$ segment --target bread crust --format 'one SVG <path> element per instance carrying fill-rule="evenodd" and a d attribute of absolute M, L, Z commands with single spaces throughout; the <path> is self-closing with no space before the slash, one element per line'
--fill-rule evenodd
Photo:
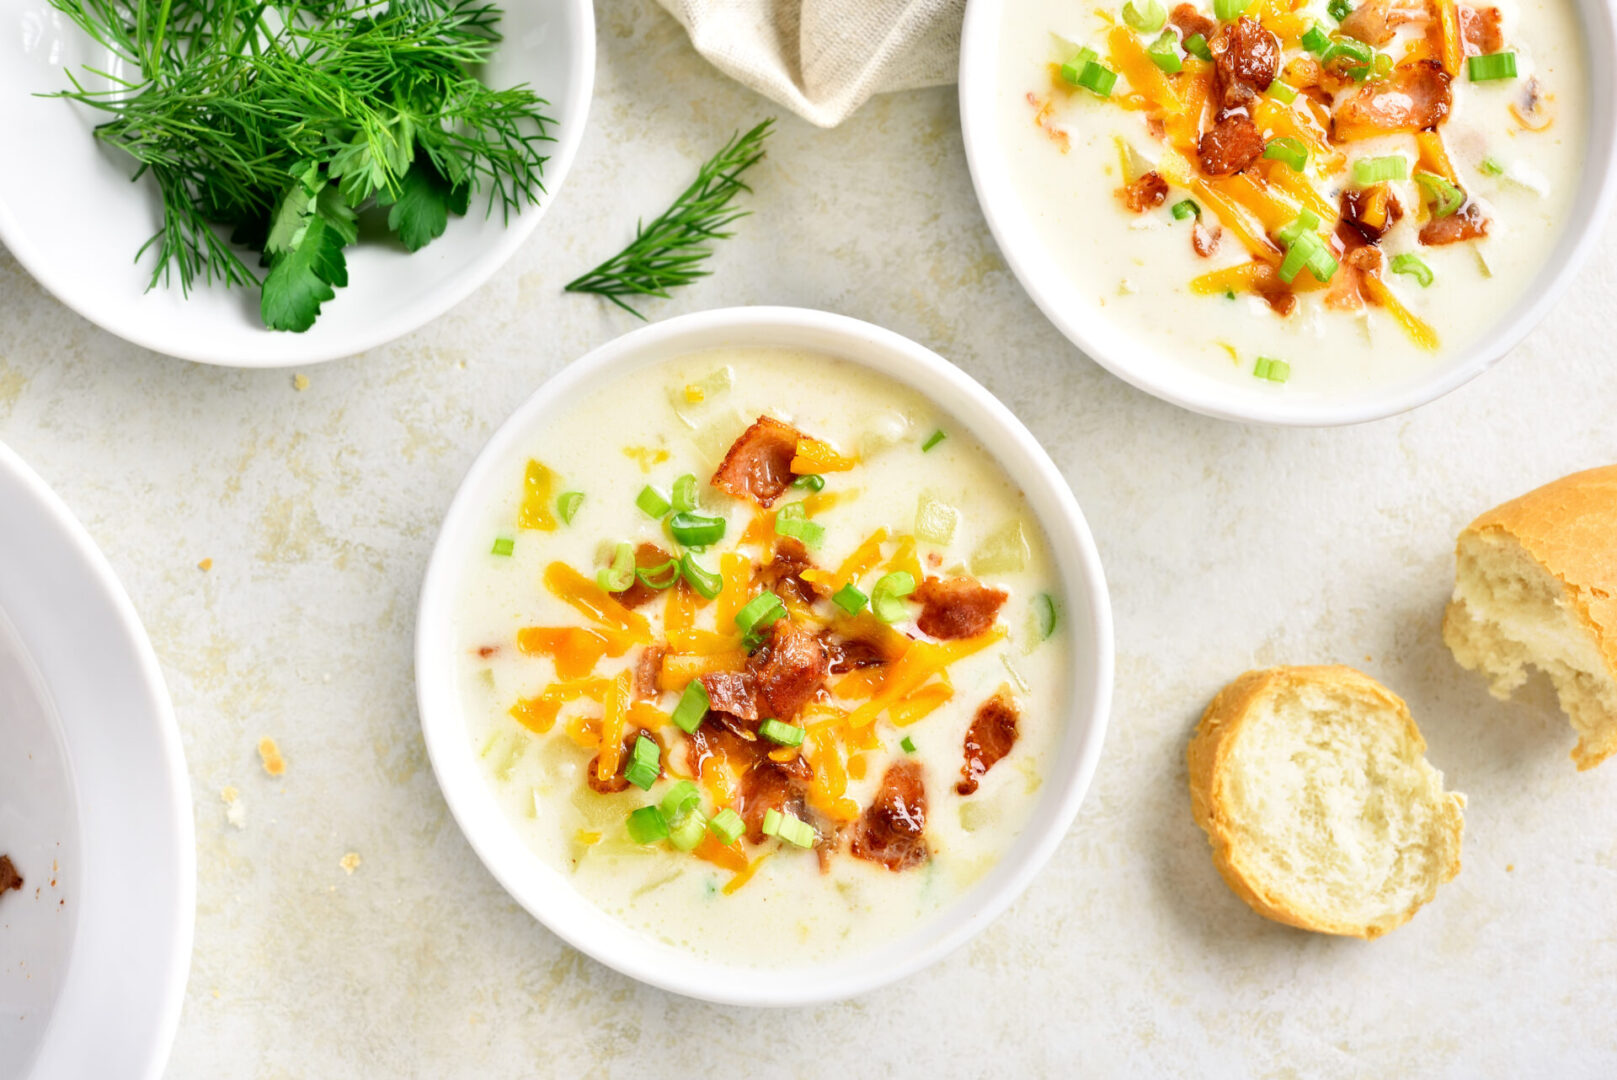
<path fill-rule="evenodd" d="M 1407 922 L 1432 896 L 1418 899 L 1405 911 L 1372 923 L 1345 923 L 1322 913 L 1302 909 L 1283 896 L 1265 890 L 1262 882 L 1246 865 L 1237 834 L 1231 823 L 1225 791 L 1227 768 L 1234 744 L 1257 702 L 1281 690 L 1309 685 L 1334 685 L 1377 700 L 1395 710 L 1419 754 L 1424 756 L 1426 745 L 1404 701 L 1374 679 L 1341 664 L 1315 666 L 1285 666 L 1248 671 L 1225 686 L 1208 705 L 1187 750 L 1190 795 L 1193 817 L 1208 837 L 1215 866 L 1228 887 L 1261 916 L 1299 929 L 1371 940 Z M 1453 860 L 1444 870 L 1438 884 L 1451 880 L 1460 870 L 1459 848 L 1464 821 L 1458 812 L 1450 819 Z M 1463 807 L 1463 796 L 1447 792 L 1443 795 Z"/>
<path fill-rule="evenodd" d="M 1485 512 L 1463 530 L 1455 550 L 1467 535 L 1500 534 L 1512 538 L 1560 585 L 1572 611 L 1594 640 L 1609 677 L 1617 682 L 1617 468 L 1616 464 L 1570 474 Z M 1579 770 L 1590 769 L 1617 751 L 1617 740 L 1602 749 L 1587 745 L 1581 736 L 1571 755 Z"/>

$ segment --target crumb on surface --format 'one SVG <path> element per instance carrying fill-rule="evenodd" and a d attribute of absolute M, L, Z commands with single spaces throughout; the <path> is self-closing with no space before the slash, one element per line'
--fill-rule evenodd
<path fill-rule="evenodd" d="M 238 829 L 245 829 L 245 804 L 240 800 L 238 790 L 233 786 L 227 786 L 221 790 L 221 798 L 227 807 L 226 814 L 227 822 Z"/>
<path fill-rule="evenodd" d="M 21 890 L 24 884 L 24 879 L 16 869 L 9 856 L 0 855 L 0 894 L 13 890 Z"/>
<path fill-rule="evenodd" d="M 211 570 L 213 566 L 213 560 L 209 557 L 205 557 L 197 563 L 197 568 L 203 572 L 207 572 Z"/>
<path fill-rule="evenodd" d="M 300 372 L 293 375 L 292 382 L 294 390 L 300 392 L 308 388 L 310 383 L 308 377 Z"/>
<path fill-rule="evenodd" d="M 347 874 L 352 875 L 360 865 L 362 861 L 360 855 L 355 852 L 348 852 L 340 859 L 339 864 Z"/>
<path fill-rule="evenodd" d="M 266 736 L 260 739 L 257 749 L 261 759 L 264 771 L 271 776 L 278 777 L 284 775 L 286 766 L 285 761 L 276 743 L 273 738 Z"/>

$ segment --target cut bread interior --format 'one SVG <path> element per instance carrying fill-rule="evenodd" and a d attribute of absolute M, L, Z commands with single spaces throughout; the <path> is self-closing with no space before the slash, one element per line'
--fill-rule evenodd
<path fill-rule="evenodd" d="M 1575 588 L 1554 575 L 1509 532 L 1502 528 L 1471 528 L 1461 535 L 1458 550 L 1456 588 L 1444 618 L 1444 640 L 1460 664 L 1487 676 L 1493 696 L 1504 700 L 1527 680 L 1529 665 L 1546 673 L 1554 684 L 1559 700 L 1580 740 L 1571 755 L 1580 769 L 1589 769 L 1617 750 L 1617 688 L 1596 632 L 1587 615 L 1587 602 Z"/>
<path fill-rule="evenodd" d="M 1260 913 L 1296 927 L 1372 939 L 1406 922 L 1459 868 L 1464 796 L 1444 791 L 1442 774 L 1424 759 L 1424 743 L 1403 701 L 1373 680 L 1347 667 L 1275 668 L 1243 676 L 1219 695 L 1204 717 L 1190 753 L 1193 804 L 1213 846 L 1215 860 L 1228 883 Z"/>

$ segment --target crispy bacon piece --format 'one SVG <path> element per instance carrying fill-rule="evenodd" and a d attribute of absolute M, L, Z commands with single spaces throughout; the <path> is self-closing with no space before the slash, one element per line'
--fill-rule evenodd
<path fill-rule="evenodd" d="M 732 762 L 744 769 L 763 755 L 764 751 L 756 741 L 750 741 L 726 725 L 702 723 L 685 739 L 687 768 L 694 775 L 701 776 L 709 761 Z M 709 714 L 718 717 L 722 714 Z"/>
<path fill-rule="evenodd" d="M 914 591 L 913 598 L 924 606 L 916 624 L 923 632 L 937 639 L 951 639 L 975 637 L 990 629 L 999 610 L 1009 596 L 1004 591 L 988 588 L 970 577 L 959 577 L 947 580 L 929 577 Z"/>
<path fill-rule="evenodd" d="M 625 735 L 617 773 L 608 780 L 602 782 L 598 775 L 599 754 L 592 758 L 588 764 L 586 771 L 587 782 L 591 789 L 602 794 L 614 794 L 625 790 L 630 786 L 624 772 L 631 758 L 633 748 L 640 736 L 647 737 L 658 745 L 661 767 L 665 769 L 667 761 L 667 750 L 657 735 L 644 729 L 636 728 Z"/>
<path fill-rule="evenodd" d="M 1244 169 L 1261 156 L 1265 143 L 1261 132 L 1247 113 L 1243 109 L 1222 114 L 1212 128 L 1201 135 L 1198 144 L 1198 157 L 1201 169 L 1208 176 L 1232 176 Z"/>
<path fill-rule="evenodd" d="M 1338 230 L 1338 237 L 1345 246 L 1339 261 L 1338 273 L 1334 275 L 1324 298 L 1325 305 L 1337 310 L 1359 311 L 1371 298 L 1364 286 L 1365 275 L 1379 272 L 1382 264 L 1382 255 L 1379 248 L 1366 242 L 1359 233 L 1344 223 Z"/>
<path fill-rule="evenodd" d="M 826 630 L 821 636 L 821 641 L 827 652 L 829 663 L 828 672 L 833 675 L 844 674 L 855 670 L 882 665 L 890 661 L 872 642 L 856 639 L 842 638 Z"/>
<path fill-rule="evenodd" d="M 802 577 L 803 571 L 815 568 L 809 553 L 803 542 L 791 537 L 778 537 L 775 543 L 773 560 L 768 564 L 759 568 L 756 575 L 757 580 L 770 590 L 778 594 L 789 590 L 805 603 L 811 603 L 818 597 L 813 585 Z"/>
<path fill-rule="evenodd" d="M 642 651 L 635 670 L 634 685 L 635 694 L 638 698 L 654 700 L 659 696 L 658 680 L 663 660 L 670 650 L 665 646 L 645 646 Z"/>
<path fill-rule="evenodd" d="M 1168 192 L 1168 184 L 1155 170 L 1144 172 L 1133 182 L 1119 190 L 1119 194 L 1126 207 L 1130 210 L 1137 213 L 1160 206 L 1165 200 Z"/>
<path fill-rule="evenodd" d="M 799 756 L 788 763 L 778 763 L 766 758 L 759 761 L 743 774 L 740 784 L 740 813 L 747 826 L 747 838 L 754 843 L 761 843 L 765 837 L 762 829 L 764 817 L 769 809 L 791 814 L 803 821 L 809 818 L 803 793 L 803 784 L 812 778 L 812 768 Z"/>
<path fill-rule="evenodd" d="M 1266 29 L 1255 19 L 1244 16 L 1233 23 L 1228 24 L 1212 47 L 1215 54 L 1215 80 L 1224 106 L 1244 104 L 1254 95 L 1268 89 L 1279 70 L 1281 48 L 1277 36 Z M 1239 92 L 1236 87 L 1244 87 L 1252 93 Z M 1237 94 L 1237 100 L 1231 100 L 1231 93 Z"/>
<path fill-rule="evenodd" d="M 1339 201 L 1341 220 L 1337 228 L 1337 234 L 1345 246 L 1351 244 L 1347 232 L 1352 232 L 1365 243 L 1376 244 L 1404 214 L 1401 205 L 1387 184 L 1377 184 L 1367 188 L 1344 189 Z M 1365 219 L 1372 206 L 1379 202 L 1384 206 L 1380 224 L 1372 224 Z"/>
<path fill-rule="evenodd" d="M 895 873 L 923 863 L 931 856 L 924 834 L 926 815 L 926 798 L 921 767 L 916 761 L 901 760 L 889 765 L 875 799 L 852 827 L 851 852 L 855 857 L 878 863 Z"/>
<path fill-rule="evenodd" d="M 773 624 L 770 640 L 749 658 L 748 668 L 757 690 L 757 699 L 768 716 L 788 723 L 823 685 L 829 670 L 829 660 L 826 648 L 814 634 L 787 619 L 782 619 Z"/>
<path fill-rule="evenodd" d="M 1420 230 L 1419 239 L 1422 244 L 1433 246 L 1445 245 L 1486 236 L 1490 222 L 1476 201 L 1470 201 L 1453 214 L 1446 217 L 1430 219 Z"/>
<path fill-rule="evenodd" d="M 751 498 L 764 508 L 770 507 L 795 479 L 790 467 L 801 433 L 791 426 L 767 416 L 762 416 L 733 443 L 711 481 L 717 487 L 737 497 Z"/>
<path fill-rule="evenodd" d="M 641 569 L 652 570 L 666 565 L 672 558 L 670 554 L 653 543 L 640 543 L 635 552 L 636 568 Z M 661 595 L 660 591 L 653 589 L 636 579 L 629 589 L 613 595 L 618 602 L 631 609 L 640 607 Z M 660 577 L 655 580 L 664 580 Z"/>
<path fill-rule="evenodd" d="M 711 710 L 717 713 L 724 713 L 742 720 L 757 721 L 761 717 L 758 682 L 752 672 L 717 672 L 699 675 L 699 680 L 708 694 Z"/>
<path fill-rule="evenodd" d="M 1393 0 L 1363 0 L 1339 26 L 1342 34 L 1379 48 L 1392 41 L 1399 26 L 1428 18 L 1429 14 L 1424 4 L 1413 6 L 1401 5 Z"/>
<path fill-rule="evenodd" d="M 956 786 L 957 793 L 963 796 L 972 795 L 978 788 L 980 780 L 996 763 L 1007 755 L 1014 745 L 1018 734 L 1019 711 L 1008 686 L 1003 686 L 978 708 L 964 738 L 964 763 L 961 771 L 962 779 Z"/>
<path fill-rule="evenodd" d="M 1195 6 L 1189 3 L 1179 3 L 1172 11 L 1169 21 L 1180 30 L 1182 39 L 1199 33 L 1205 38 L 1211 38 L 1217 25 L 1199 12 Z"/>
<path fill-rule="evenodd" d="M 1464 54 L 1468 56 L 1491 54 L 1501 51 L 1503 47 L 1502 16 L 1499 8 L 1493 6 L 1478 8 L 1461 5 L 1459 9 L 1459 22 Z"/>
<path fill-rule="evenodd" d="M 1198 256 L 1209 257 L 1217 251 L 1222 235 L 1222 229 L 1215 225 L 1209 230 L 1199 219 L 1193 222 L 1191 233 L 1193 248 Z"/>
<path fill-rule="evenodd" d="M 1394 68 L 1392 75 L 1386 80 L 1367 82 L 1348 92 L 1337 103 L 1333 119 L 1340 135 L 1344 129 L 1372 129 L 1375 133 L 1414 132 L 1433 128 L 1447 116 L 1452 102 L 1449 76 L 1435 60 L 1421 60 Z"/>

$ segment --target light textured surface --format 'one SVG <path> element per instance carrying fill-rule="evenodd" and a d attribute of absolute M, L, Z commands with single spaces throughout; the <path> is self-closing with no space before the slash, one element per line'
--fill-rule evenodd
<path fill-rule="evenodd" d="M 412 609 L 439 515 L 485 436 L 546 376 L 634 322 L 559 285 L 619 245 L 635 216 L 657 210 L 707 152 L 772 109 L 707 66 L 653 0 L 605 0 L 597 103 L 574 176 L 533 240 L 494 282 L 426 330 L 377 353 L 312 370 L 298 392 L 291 372 L 233 373 L 135 351 L 61 308 L 0 252 L 0 434 L 54 485 L 104 547 L 149 626 L 177 705 L 195 790 L 200 870 L 196 957 L 170 1075 L 178 1080 L 397 1077 L 1086 1075 L 1571 1077 L 1612 1075 L 1617 1039 L 1605 1010 L 1617 992 L 1617 765 L 1576 774 L 1565 724 L 1543 684 L 1507 705 L 1451 660 L 1438 635 L 1457 531 L 1483 509 L 1572 469 L 1616 461 L 1617 232 L 1609 221 L 1596 259 L 1540 329 L 1498 369 L 1417 414 L 1342 431 L 1251 429 L 1191 416 L 1131 390 L 1074 352 L 1025 299 L 997 254 L 969 190 L 952 89 L 877 98 L 832 133 L 785 120 L 756 176 L 755 214 L 723 248 L 711 279 L 648 311 L 657 317 L 733 303 L 790 303 L 831 309 L 884 324 L 935 348 L 973 373 L 1025 420 L 1070 479 L 1095 531 L 1114 594 L 1119 658 L 1114 724 L 1094 787 L 1069 837 L 1032 889 L 972 945 L 931 970 L 863 1000 L 782 1016 L 708 1007 L 640 987 L 571 952 L 519 910 L 479 865 L 446 812 L 421 748 L 411 685 Z M 1261 920 L 1223 887 L 1189 811 L 1183 749 L 1215 689 L 1248 666 L 1350 662 L 1406 697 L 1450 786 L 1469 794 L 1463 872 L 1407 926 L 1373 944 L 1312 936 Z M 284 778 L 265 776 L 255 747 L 268 734 L 286 754 Z M 224 787 L 238 787 L 246 828 L 227 823 Z"/>

